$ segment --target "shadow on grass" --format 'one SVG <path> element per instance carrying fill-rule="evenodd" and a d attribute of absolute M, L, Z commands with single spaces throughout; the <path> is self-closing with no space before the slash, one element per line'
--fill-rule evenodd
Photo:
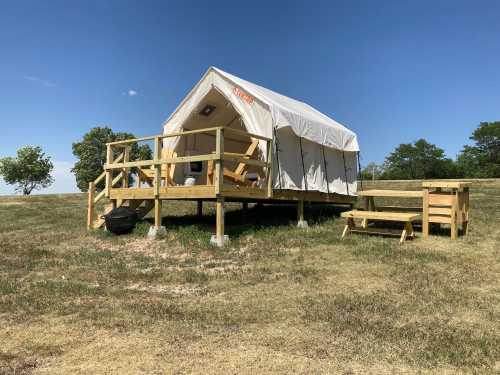
<path fill-rule="evenodd" d="M 296 224 L 297 216 L 297 212 L 296 205 L 284 204 L 279 205 L 256 205 L 248 209 L 246 212 L 242 209 L 227 211 L 225 215 L 225 232 L 234 239 L 269 228 L 277 229 Z M 186 228 L 191 228 L 200 231 L 204 231 L 210 234 L 215 233 L 215 214 L 209 214 L 200 217 L 196 215 L 172 216 L 163 216 L 162 225 L 166 226 L 168 230 L 181 231 Z M 320 225 L 334 218 L 338 218 L 341 212 L 345 211 L 347 207 L 337 206 L 311 205 L 305 207 L 305 218 L 311 224 Z M 151 218 L 143 219 L 143 223 L 154 224 Z"/>

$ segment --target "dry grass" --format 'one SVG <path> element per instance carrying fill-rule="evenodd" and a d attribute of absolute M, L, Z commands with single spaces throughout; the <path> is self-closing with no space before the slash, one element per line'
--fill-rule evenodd
<path fill-rule="evenodd" d="M 252 208 L 245 219 L 235 204 L 226 217 L 232 245 L 222 250 L 208 245 L 214 221 L 212 206 L 202 220 L 194 217 L 195 203 L 166 203 L 165 210 L 169 239 L 154 242 L 143 239 L 150 222 L 142 222 L 132 235 L 117 237 L 99 231 L 87 234 L 84 227 L 85 199 L 83 195 L 16 197 L 0 198 L 0 374 L 136 373 L 339 373 L 343 374 L 390 373 L 500 373 L 500 180 L 476 183 L 472 190 L 470 235 L 453 242 L 444 236 L 433 236 L 428 240 L 417 239 L 400 247 L 394 238 L 352 236 L 341 243 L 339 239 L 342 223 L 334 209 L 317 207 L 307 209 L 311 227 L 307 233 L 294 227 L 295 210 L 289 207 Z M 417 188 L 416 182 L 396 182 L 397 188 Z"/>

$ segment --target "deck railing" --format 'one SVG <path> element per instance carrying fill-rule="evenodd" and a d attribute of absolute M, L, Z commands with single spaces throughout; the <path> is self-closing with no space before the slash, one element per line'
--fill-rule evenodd
<path fill-rule="evenodd" d="M 224 181 L 224 161 L 228 160 L 252 166 L 261 167 L 266 171 L 264 179 L 268 197 L 272 198 L 272 139 L 240 130 L 226 127 L 213 127 L 196 130 L 191 130 L 174 133 L 118 141 L 107 143 L 106 163 L 104 167 L 104 172 L 94 181 L 89 183 L 89 210 L 88 225 L 92 226 L 94 214 L 93 206 L 105 197 L 110 198 L 111 189 L 121 182 L 124 188 L 129 188 L 129 180 L 130 170 L 134 168 L 139 169 L 139 186 L 141 169 L 147 167 L 154 167 L 154 174 L 151 180 L 155 199 L 159 198 L 162 181 L 162 166 L 167 165 L 205 161 L 213 161 L 215 165 L 213 183 L 216 194 L 220 194 L 223 189 Z M 180 137 L 203 133 L 208 134 L 215 133 L 215 152 L 209 154 L 185 156 L 162 157 L 162 141 L 166 138 Z M 243 154 L 224 152 L 224 133 L 232 133 L 266 142 L 267 155 L 265 157 L 265 161 L 252 159 Z M 154 141 L 153 159 L 147 160 L 129 161 L 132 144 L 146 141 Z M 105 178 L 105 189 L 96 195 L 96 185 Z M 121 151 L 116 158 L 115 156 L 116 151 Z M 116 170 L 121 171 L 113 177 Z M 168 182 L 164 187 L 168 190 Z"/>

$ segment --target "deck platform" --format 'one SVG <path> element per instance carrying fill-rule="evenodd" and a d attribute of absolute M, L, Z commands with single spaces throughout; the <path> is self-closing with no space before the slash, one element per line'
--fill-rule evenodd
<path fill-rule="evenodd" d="M 162 202 L 168 200 L 187 200 L 198 201 L 198 212 L 200 213 L 203 201 L 216 201 L 216 242 L 222 247 L 224 243 L 224 202 L 241 202 L 245 205 L 249 202 L 270 203 L 293 202 L 297 203 L 297 220 L 304 228 L 304 202 L 351 205 L 356 201 L 356 196 L 312 191 L 277 189 L 273 187 L 273 150 L 272 139 L 227 127 L 215 127 L 175 133 L 107 143 L 107 155 L 104 170 L 95 180 L 89 183 L 87 227 L 92 230 L 104 226 L 103 216 L 117 207 L 126 206 L 136 210 L 140 219 L 154 210 L 154 228 L 160 229 L 162 221 Z M 176 151 L 163 148 L 163 139 L 171 137 L 183 137 L 202 133 L 215 134 L 215 148 L 212 152 L 196 155 L 177 155 Z M 193 184 L 187 185 L 175 181 L 176 165 L 197 164 L 202 166 L 203 176 Z M 130 161 L 132 144 L 151 140 L 154 144 L 153 159 Z M 238 136 L 249 145 L 246 152 L 240 153 L 224 149 L 225 132 Z M 100 214 L 96 215 L 95 209 L 98 202 L 105 198 L 110 202 Z M 256 155 L 258 141 L 266 143 L 266 155 Z M 97 186 L 103 187 L 98 193 Z"/>

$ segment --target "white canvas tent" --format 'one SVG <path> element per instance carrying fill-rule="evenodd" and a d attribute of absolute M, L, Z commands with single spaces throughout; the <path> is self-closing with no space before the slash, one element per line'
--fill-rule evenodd
<path fill-rule="evenodd" d="M 274 152 L 273 169 L 273 189 L 285 189 L 355 195 L 356 187 L 358 141 L 355 133 L 305 103 L 287 97 L 232 75 L 212 66 L 177 108 L 163 124 L 165 134 L 215 126 L 226 126 L 240 129 L 273 139 Z M 206 133 L 187 137 L 182 141 L 178 138 L 166 138 L 163 147 L 176 151 L 178 155 L 204 154 L 213 150 L 213 142 Z M 225 151 L 245 152 L 245 139 L 225 138 Z M 176 170 L 175 181 L 181 183 L 183 177 L 183 170 Z M 266 155 L 265 142 L 260 142 L 259 147 L 260 155 Z M 208 108 L 212 108 L 209 115 L 201 112 Z"/>

